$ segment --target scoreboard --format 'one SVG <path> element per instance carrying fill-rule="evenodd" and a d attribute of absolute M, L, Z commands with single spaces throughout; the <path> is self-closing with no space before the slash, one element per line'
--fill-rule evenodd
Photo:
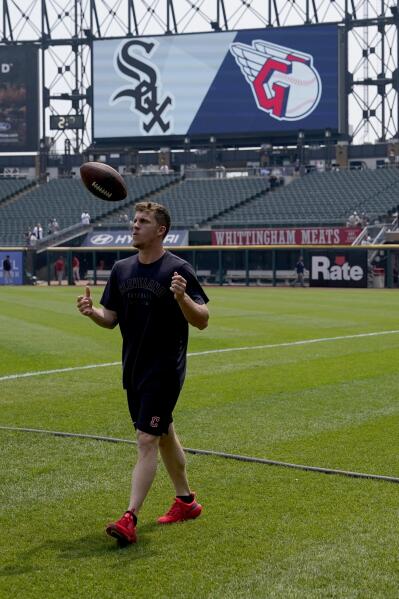
<path fill-rule="evenodd" d="M 110 142 L 116 139 L 136 141 L 142 145 L 153 142 L 169 144 L 188 137 L 192 140 L 216 136 L 218 140 L 233 138 L 263 139 L 269 136 L 296 136 L 298 131 L 324 131 L 328 127 L 333 133 L 339 131 L 339 97 L 344 95 L 339 88 L 340 47 L 339 27 L 335 24 L 220 32 L 101 40 L 93 41 L 93 139 L 99 142 Z"/>

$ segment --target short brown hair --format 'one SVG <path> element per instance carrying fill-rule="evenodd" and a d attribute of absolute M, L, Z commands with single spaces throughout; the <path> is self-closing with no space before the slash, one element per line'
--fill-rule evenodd
<path fill-rule="evenodd" d="M 148 212 L 153 213 L 156 221 L 158 225 L 165 226 L 166 230 L 165 231 L 164 238 L 170 230 L 171 222 L 171 218 L 170 214 L 168 210 L 164 205 L 154 202 L 139 202 L 135 204 L 134 208 L 136 212 Z"/>

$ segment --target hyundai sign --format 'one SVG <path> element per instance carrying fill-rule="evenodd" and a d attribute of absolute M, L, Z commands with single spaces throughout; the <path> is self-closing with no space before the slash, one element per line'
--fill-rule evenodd
<path fill-rule="evenodd" d="M 96 141 L 110 141 L 116 138 L 135 138 L 142 143 L 144 138 L 172 141 L 173 137 L 208 138 L 213 135 L 219 138 L 236 136 L 247 137 L 289 133 L 296 136 L 299 129 L 323 131 L 327 128 L 338 130 L 338 81 L 339 61 L 338 27 L 334 24 L 180 35 L 152 36 L 137 38 L 99 40 L 94 42 L 93 58 L 94 98 L 94 137 Z"/>
<path fill-rule="evenodd" d="M 340 250 L 310 252 L 310 265 L 309 282 L 310 286 L 325 287 L 367 287 L 367 250 L 344 251 Z"/>
<path fill-rule="evenodd" d="M 99 248 L 114 247 L 132 247 L 132 234 L 128 231 L 123 229 L 121 230 L 99 230 L 89 233 L 82 244 L 87 247 L 95 247 Z M 183 246 L 188 245 L 188 230 L 170 230 L 164 240 L 164 245 L 168 247 Z"/>

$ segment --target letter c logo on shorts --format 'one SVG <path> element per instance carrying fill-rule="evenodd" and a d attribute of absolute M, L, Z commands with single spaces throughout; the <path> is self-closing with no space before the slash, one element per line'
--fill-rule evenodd
<path fill-rule="evenodd" d="M 160 420 L 160 417 L 156 416 L 153 416 L 151 420 L 150 425 L 153 428 L 157 428 L 159 424 Z"/>

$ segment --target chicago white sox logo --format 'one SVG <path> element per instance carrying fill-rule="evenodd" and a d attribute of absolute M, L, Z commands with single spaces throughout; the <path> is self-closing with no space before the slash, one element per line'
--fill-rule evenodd
<path fill-rule="evenodd" d="M 169 95 L 160 98 L 161 88 L 161 78 L 157 66 L 149 60 L 160 44 L 155 40 L 145 41 L 139 39 L 122 43 L 114 58 L 114 67 L 121 77 L 127 79 L 130 83 L 130 87 L 124 87 L 116 91 L 110 100 L 111 104 L 126 99 L 132 102 L 131 110 L 139 116 L 144 118 L 149 117 L 147 121 L 141 120 L 140 125 L 144 134 L 148 134 L 155 126 L 162 133 L 167 133 L 171 127 L 171 121 L 165 120 L 165 113 L 173 104 L 173 98 Z"/>
<path fill-rule="evenodd" d="M 293 121 L 303 119 L 312 113 L 320 101 L 322 87 L 319 75 L 313 64 L 313 56 L 261 40 L 254 40 L 251 46 L 240 43 L 231 44 L 230 49 L 245 78 L 250 85 L 259 109 L 264 111 L 277 120 Z"/>

